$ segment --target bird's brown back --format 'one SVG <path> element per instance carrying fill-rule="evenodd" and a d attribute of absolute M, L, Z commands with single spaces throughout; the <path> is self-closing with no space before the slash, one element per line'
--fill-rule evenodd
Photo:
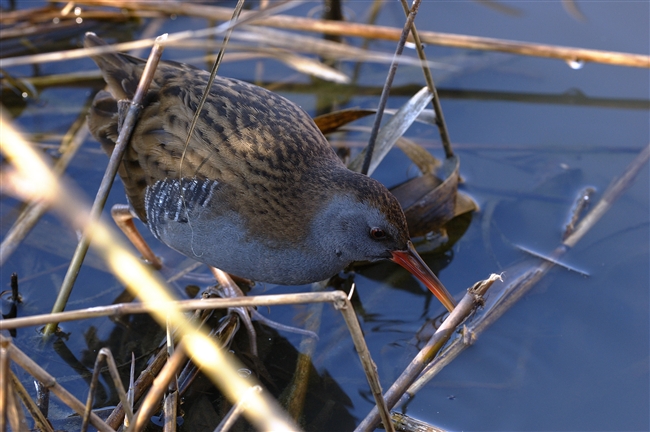
<path fill-rule="evenodd" d="M 215 79 L 188 147 L 184 146 L 188 129 L 199 101 L 205 89 L 209 74 L 193 67 L 171 62 L 160 62 L 145 101 L 142 115 L 136 126 L 119 172 L 129 199 L 137 215 L 146 223 L 144 200 L 146 187 L 166 178 L 197 178 L 215 180 L 223 184 L 224 204 L 244 218 L 252 234 L 262 234 L 271 240 L 290 229 L 296 238 L 305 237 L 308 228 L 304 221 L 316 212 L 328 193 L 327 188 L 344 187 L 351 181 L 349 174 L 307 113 L 293 103 L 274 93 L 241 81 L 219 77 Z M 109 153 L 117 137 L 117 99 L 132 99 L 144 66 L 144 61 L 120 53 L 110 53 L 94 57 L 110 87 L 111 93 L 101 92 L 96 97 L 89 115 L 90 130 Z M 84 45 L 88 47 L 103 45 L 103 40 L 89 34 Z"/>

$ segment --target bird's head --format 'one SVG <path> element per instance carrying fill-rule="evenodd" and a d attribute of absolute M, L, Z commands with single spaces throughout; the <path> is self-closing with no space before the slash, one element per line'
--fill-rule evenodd
<path fill-rule="evenodd" d="M 339 187 L 328 199 L 313 226 L 312 233 L 327 254 L 333 254 L 345 265 L 358 261 L 375 261 L 383 259 L 390 259 L 405 268 L 424 284 L 443 304 L 450 312 L 456 303 L 446 289 L 417 253 L 410 240 L 406 219 L 397 199 L 379 182 L 366 176 L 354 173 L 348 181 L 339 181 Z"/>

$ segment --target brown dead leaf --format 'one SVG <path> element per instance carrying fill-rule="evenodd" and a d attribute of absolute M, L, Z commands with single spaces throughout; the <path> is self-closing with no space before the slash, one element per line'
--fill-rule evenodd
<path fill-rule="evenodd" d="M 313 120 L 324 135 L 331 133 L 343 126 L 356 120 L 376 113 L 376 110 L 368 110 L 356 108 L 351 108 L 333 112 L 315 117 Z"/>
<path fill-rule="evenodd" d="M 459 167 L 459 158 L 455 156 L 445 161 L 440 171 L 447 177 L 443 180 L 430 173 L 409 180 L 395 187 L 391 191 L 397 198 L 404 210 L 409 228 L 411 237 L 423 236 L 431 232 L 439 232 L 445 224 L 458 215 L 476 210 L 478 207 L 472 199 L 466 195 L 458 193 Z"/>

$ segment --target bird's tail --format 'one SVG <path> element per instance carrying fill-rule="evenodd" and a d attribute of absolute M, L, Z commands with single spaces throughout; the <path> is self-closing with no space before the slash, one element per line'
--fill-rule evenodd
<path fill-rule="evenodd" d="M 109 86 L 111 92 L 116 100 L 127 99 L 132 99 L 135 94 L 140 77 L 144 67 L 144 61 L 127 55 L 112 51 L 101 53 L 102 54 L 91 55 L 91 57 L 99 67 L 105 80 Z M 104 41 L 91 32 L 85 34 L 84 44 L 85 48 L 104 47 L 109 46 Z"/>

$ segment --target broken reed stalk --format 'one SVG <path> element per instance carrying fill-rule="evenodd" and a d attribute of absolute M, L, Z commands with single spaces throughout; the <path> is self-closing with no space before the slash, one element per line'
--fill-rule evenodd
<path fill-rule="evenodd" d="M 596 205 L 579 223 L 571 234 L 564 240 L 563 245 L 569 247 L 573 247 L 609 209 L 614 201 L 629 187 L 640 170 L 648 161 L 650 157 L 650 144 L 642 149 L 620 178 L 613 181 L 603 194 L 602 197 Z"/>
<path fill-rule="evenodd" d="M 392 420 L 395 424 L 397 430 L 401 432 L 446 432 L 446 430 L 429 424 L 422 421 L 414 418 L 402 413 L 391 412 L 391 416 Z"/>
<path fill-rule="evenodd" d="M 483 296 L 492 285 L 500 276 L 492 274 L 488 279 L 478 282 L 470 288 L 458 304 L 445 320 L 434 334 L 406 368 L 385 394 L 384 398 L 388 407 L 392 409 L 406 390 L 416 379 L 448 340 L 456 329 L 482 301 Z M 374 430 L 379 420 L 378 412 L 373 408 L 363 421 L 355 428 L 356 432 Z"/>
<path fill-rule="evenodd" d="M 13 344 L 10 339 L 0 335 L 0 344 L 6 348 L 11 359 L 18 365 L 36 379 L 46 384 L 51 391 L 63 402 L 77 413 L 78 415 L 83 416 L 85 409 L 84 404 L 77 399 L 57 382 L 55 378 L 50 375 L 35 362 L 32 360 Z M 95 414 L 90 412 L 90 423 L 98 430 L 104 432 L 114 432 L 114 430 L 107 425 Z"/>
<path fill-rule="evenodd" d="M 91 210 L 91 220 L 98 220 L 102 212 L 119 166 L 130 139 L 131 134 L 142 109 L 142 102 L 152 80 L 163 50 L 162 44 L 167 38 L 166 34 L 157 39 L 145 66 L 134 97 L 130 105 L 117 139 L 107 167 Z M 70 295 L 71 291 L 89 247 L 92 233 L 85 230 L 72 258 L 71 262 L 52 310 L 52 313 L 63 311 Z M 51 323 L 46 326 L 43 332 L 44 338 L 52 335 L 56 330 L 56 323 Z"/>
<path fill-rule="evenodd" d="M 478 50 L 494 51 L 520 55 L 558 59 L 566 61 L 580 61 L 632 67 L 650 68 L 650 56 L 646 55 L 540 44 L 490 38 L 425 31 L 420 31 L 421 42 L 427 44 Z M 273 16 L 254 20 L 249 24 L 274 27 L 290 30 L 306 31 L 331 35 L 361 37 L 396 41 L 400 39 L 401 30 L 396 28 L 346 22 L 331 21 L 283 15 Z M 149 10 L 167 14 L 186 15 L 224 21 L 232 14 L 232 9 L 223 7 L 177 2 L 162 3 L 138 0 L 79 0 L 76 4 L 119 7 L 129 10 Z M 242 15 L 245 19 L 250 12 L 244 11 Z"/>
<path fill-rule="evenodd" d="M 179 395 L 178 390 L 168 391 L 165 397 L 164 402 L 163 408 L 164 416 L 164 423 L 163 432 L 176 432 L 177 421 L 177 417 L 179 402 Z"/>
<path fill-rule="evenodd" d="M 427 58 L 417 29 L 415 23 L 413 23 L 411 29 L 411 33 L 414 39 L 418 56 L 423 63 L 422 68 L 426 83 L 429 90 L 433 96 L 432 103 L 436 115 L 435 122 L 438 127 L 442 143 L 446 158 L 454 157 L 454 155 L 447 127 L 437 91 L 430 68 L 427 65 Z M 406 0 L 400 0 L 404 12 L 408 17 L 409 11 L 408 5 Z"/>
<path fill-rule="evenodd" d="M 120 401 L 125 410 L 128 422 L 132 420 L 133 416 L 132 407 L 128 405 L 126 392 L 122 383 L 116 363 L 110 350 L 106 348 L 99 349 L 95 362 L 92 377 L 87 399 L 85 412 L 83 418 L 81 431 L 84 432 L 87 430 L 90 412 L 92 412 L 95 391 L 97 386 L 99 374 L 101 370 L 101 363 L 105 360 Z"/>

